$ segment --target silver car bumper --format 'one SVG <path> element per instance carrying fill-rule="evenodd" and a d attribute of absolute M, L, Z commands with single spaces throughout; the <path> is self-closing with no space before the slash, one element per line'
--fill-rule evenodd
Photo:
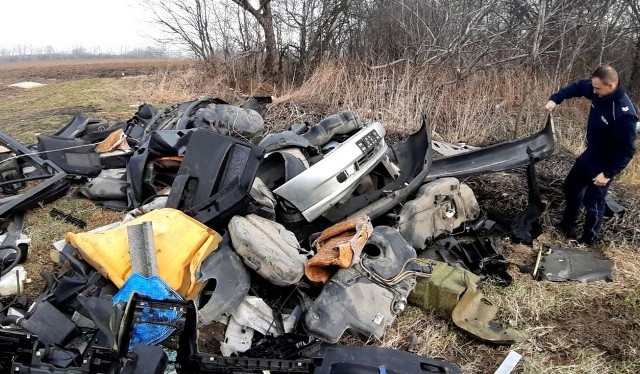
<path fill-rule="evenodd" d="M 384 140 L 385 132 L 382 124 L 376 122 L 369 125 L 358 132 L 345 141 L 341 145 L 330 152 L 321 160 L 306 170 L 273 191 L 277 195 L 283 198 L 298 209 L 310 223 L 353 191 L 361 179 L 366 175 L 385 157 L 388 147 Z"/>

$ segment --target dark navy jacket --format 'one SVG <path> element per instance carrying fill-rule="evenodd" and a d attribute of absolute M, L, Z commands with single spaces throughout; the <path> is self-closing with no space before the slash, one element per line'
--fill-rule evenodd
<path fill-rule="evenodd" d="M 561 89 L 549 98 L 557 104 L 567 99 L 575 97 L 584 97 L 591 100 L 591 107 L 588 119 L 587 130 L 587 149 L 577 159 L 584 161 L 593 177 L 597 176 L 601 172 L 609 178 L 621 172 L 631 160 L 635 152 L 636 128 L 638 116 L 634 105 L 621 85 L 611 94 L 601 97 L 594 93 L 591 79 L 586 79 L 571 84 Z"/>

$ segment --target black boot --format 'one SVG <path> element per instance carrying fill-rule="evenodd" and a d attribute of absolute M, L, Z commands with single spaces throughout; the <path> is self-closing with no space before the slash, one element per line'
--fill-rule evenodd
<path fill-rule="evenodd" d="M 578 235 L 577 233 L 576 224 L 574 223 L 570 224 L 566 224 L 564 220 L 558 222 L 555 226 L 556 228 L 565 238 L 570 239 L 577 239 Z"/>
<path fill-rule="evenodd" d="M 583 245 L 590 247 L 595 247 L 598 243 L 598 237 L 591 232 L 585 232 L 578 240 L 578 244 Z"/>

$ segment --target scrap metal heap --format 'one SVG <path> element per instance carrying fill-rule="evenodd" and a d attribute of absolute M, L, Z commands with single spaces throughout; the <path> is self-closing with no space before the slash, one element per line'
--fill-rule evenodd
<path fill-rule="evenodd" d="M 536 222 L 544 210 L 536 193 L 534 162 L 550 155 L 556 146 L 551 116 L 541 133 L 484 148 L 456 147 L 431 141 L 428 120 L 403 142 L 388 144 L 382 123 L 362 123 L 351 110 L 334 114 L 315 124 L 293 123 L 284 131 L 265 134 L 263 115 L 269 97 L 255 97 L 238 107 L 210 97 L 159 109 L 145 103 L 130 120 L 114 123 L 90 119 L 80 113 L 53 135 L 40 135 L 36 146 L 28 148 L 0 133 L 0 186 L 8 196 L 0 200 L 0 217 L 8 227 L 1 239 L 0 373 L 80 373 L 243 372 L 381 372 L 459 373 L 458 365 L 388 348 L 337 346 L 344 333 L 379 340 L 408 303 L 440 311 L 463 330 L 489 342 L 508 344 L 527 338 L 525 333 L 500 326 L 493 321 L 497 311 L 475 287 L 481 276 L 509 284 L 504 256 L 488 235 L 495 223 L 486 219 L 470 187 L 456 178 L 530 165 L 530 206 L 508 228 L 517 239 L 530 243 Z M 33 303 L 23 299 L 18 264 L 26 259 L 29 241 L 22 233 L 22 216 L 29 208 L 65 195 L 71 181 L 84 183 L 77 191 L 107 208 L 128 211 L 120 222 L 86 232 L 70 233 L 55 244 L 58 260 L 52 271 L 42 272 L 47 288 Z M 210 325 L 227 326 L 217 352 L 203 353 L 198 348 L 197 331 Z M 77 225 L 85 223 L 57 209 L 53 214 Z M 447 150 L 447 157 L 433 158 L 433 145 Z M 200 342 L 214 339 L 200 332 Z M 42 182 L 27 189 L 27 180 Z"/>

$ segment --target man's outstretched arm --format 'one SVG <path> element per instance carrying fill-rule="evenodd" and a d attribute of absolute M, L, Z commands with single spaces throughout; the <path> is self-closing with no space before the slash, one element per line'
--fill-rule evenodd
<path fill-rule="evenodd" d="M 564 87 L 557 92 L 550 96 L 549 100 L 545 106 L 545 110 L 550 111 L 554 110 L 557 105 L 562 103 L 566 99 L 577 97 L 584 97 L 591 98 L 593 94 L 593 87 L 590 79 L 585 79 L 580 81 L 572 83 Z"/>

